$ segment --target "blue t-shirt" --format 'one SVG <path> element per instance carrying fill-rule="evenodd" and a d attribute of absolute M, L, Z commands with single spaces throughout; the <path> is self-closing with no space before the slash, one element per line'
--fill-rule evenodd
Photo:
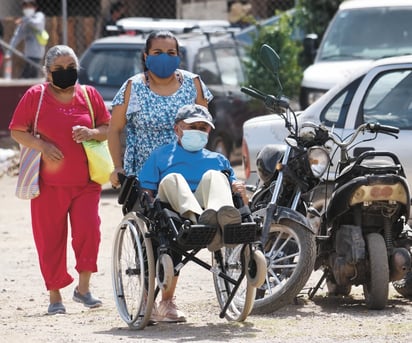
<path fill-rule="evenodd" d="M 231 184 L 236 178 L 233 170 L 228 159 L 222 154 L 204 149 L 194 152 L 189 152 L 176 142 L 156 149 L 149 157 L 143 166 L 139 175 L 140 184 L 142 188 L 148 189 L 156 191 L 161 180 L 167 175 L 171 173 L 178 173 L 183 175 L 194 193 L 204 173 L 209 170 L 218 170 L 220 171 L 227 170 L 229 174 L 229 180 Z"/>
<path fill-rule="evenodd" d="M 194 80 L 200 76 L 180 69 L 178 71 L 182 77 L 182 83 L 180 87 L 174 94 L 167 96 L 160 95 L 152 91 L 144 81 L 142 74 L 138 74 L 132 77 L 124 83 L 114 98 L 112 104 L 113 106 L 124 104 L 124 96 L 127 84 L 131 81 L 131 90 L 128 107 L 126 111 L 126 117 L 127 121 L 126 126 L 126 147 L 124 155 L 124 168 L 127 175 L 138 175 L 144 163 L 151 153 L 157 148 L 175 141 L 174 123 L 176 114 L 180 107 L 189 104 L 195 104 L 197 95 L 197 90 Z M 200 80 L 204 97 L 209 102 L 213 97 L 206 85 Z"/>

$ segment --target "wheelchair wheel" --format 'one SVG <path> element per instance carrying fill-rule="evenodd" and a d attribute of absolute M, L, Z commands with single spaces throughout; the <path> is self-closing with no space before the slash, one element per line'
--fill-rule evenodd
<path fill-rule="evenodd" d="M 256 293 L 256 288 L 249 282 L 247 277 L 244 277 L 239 286 L 234 296 L 225 313 L 225 316 L 227 320 L 240 322 L 245 320 L 252 310 Z M 223 259 L 223 263 L 221 265 L 217 260 L 215 255 L 214 258 L 213 263 L 220 273 L 225 274 L 234 280 L 238 280 L 243 269 L 247 275 L 246 267 L 247 269 L 245 250 L 249 249 L 249 245 L 239 245 L 234 248 L 222 248 L 221 251 Z M 220 308 L 223 309 L 226 304 L 230 294 L 235 285 L 227 281 L 215 273 L 213 273 L 214 284 L 217 297 Z M 242 264 L 238 262 L 242 260 Z"/>
<path fill-rule="evenodd" d="M 121 317 L 128 325 L 131 329 L 142 329 L 149 323 L 154 301 L 155 277 L 155 266 L 152 245 L 150 238 L 145 237 L 145 233 L 148 231 L 145 222 L 133 213 L 128 213 L 123 218 L 121 222 L 116 229 L 114 240 L 112 260 L 112 281 L 116 306 Z"/>
<path fill-rule="evenodd" d="M 247 246 L 245 250 L 245 259 L 246 263 L 245 264 L 247 268 L 246 273 L 247 278 L 249 283 L 254 287 L 258 288 L 265 282 L 267 273 L 267 266 L 264 254 L 259 250 L 255 250 L 251 255 L 249 246 Z"/>
<path fill-rule="evenodd" d="M 163 290 L 167 290 L 170 288 L 173 281 L 174 273 L 174 268 L 173 261 L 170 255 L 166 254 L 161 254 L 157 261 L 156 266 L 156 274 L 157 284 L 159 288 Z"/>

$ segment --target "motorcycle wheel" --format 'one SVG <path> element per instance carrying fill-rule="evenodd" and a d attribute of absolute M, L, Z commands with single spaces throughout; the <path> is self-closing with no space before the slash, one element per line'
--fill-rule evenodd
<path fill-rule="evenodd" d="M 292 302 L 308 281 L 314 268 L 316 250 L 314 234 L 308 230 L 304 229 L 299 226 L 294 226 L 272 225 L 268 240 L 263 250 L 267 264 L 267 272 L 266 279 L 263 285 L 256 290 L 257 293 L 252 312 L 254 314 L 265 314 L 273 312 Z"/>
<path fill-rule="evenodd" d="M 366 284 L 363 285 L 364 294 L 366 303 L 368 309 L 379 310 L 385 308 L 388 299 L 389 285 L 389 268 L 385 242 L 382 236 L 376 233 L 371 233 L 366 236 L 366 240 L 368 252 L 369 268 L 369 279 Z"/>
<path fill-rule="evenodd" d="M 394 288 L 399 294 L 408 299 L 412 299 L 412 272 L 408 272 L 405 277 L 401 280 L 395 281 L 392 283 Z"/>

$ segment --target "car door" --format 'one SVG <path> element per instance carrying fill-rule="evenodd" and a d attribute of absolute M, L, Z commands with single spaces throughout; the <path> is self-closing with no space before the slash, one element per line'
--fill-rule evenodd
<path fill-rule="evenodd" d="M 412 65 L 391 65 L 391 66 L 372 69 L 363 79 L 353 97 L 345 124 L 344 136 L 348 134 L 361 123 L 368 122 L 378 122 L 381 124 L 398 127 L 400 131 L 397 139 L 391 135 L 381 134 L 376 138 L 378 139 L 360 143 L 354 150 L 355 153 L 367 149 L 386 151 L 390 151 L 396 154 L 399 158 L 407 174 L 408 180 L 412 180 L 412 160 L 409 147 L 412 141 Z M 373 138 L 373 134 L 367 134 L 364 136 L 359 136 L 358 139 Z"/>

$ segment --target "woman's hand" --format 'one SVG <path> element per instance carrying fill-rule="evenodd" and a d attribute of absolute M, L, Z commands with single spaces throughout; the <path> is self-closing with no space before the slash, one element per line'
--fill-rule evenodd
<path fill-rule="evenodd" d="M 60 160 L 64 158 L 63 153 L 53 144 L 42 140 L 41 145 L 40 143 L 41 147 L 42 158 L 55 162 Z"/>
<path fill-rule="evenodd" d="M 110 181 L 112 185 L 113 188 L 116 188 L 121 186 L 118 176 L 118 173 L 125 175 L 125 172 L 123 168 L 121 167 L 116 167 L 112 173 L 111 173 L 110 177 Z"/>
<path fill-rule="evenodd" d="M 93 138 L 95 134 L 96 129 L 91 129 L 85 126 L 83 126 L 77 125 L 72 128 L 72 136 L 73 140 L 77 143 L 80 143 L 84 141 L 87 141 Z"/>

